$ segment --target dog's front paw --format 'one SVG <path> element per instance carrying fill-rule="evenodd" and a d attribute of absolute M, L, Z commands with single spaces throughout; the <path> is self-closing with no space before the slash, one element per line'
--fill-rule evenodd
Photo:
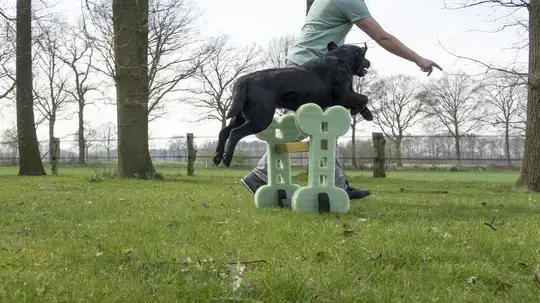
<path fill-rule="evenodd" d="M 216 153 L 213 158 L 213 161 L 216 166 L 220 164 L 223 158 L 223 155 L 220 153 Z"/>
<path fill-rule="evenodd" d="M 351 116 L 353 116 L 353 117 L 357 115 L 358 113 L 359 115 L 360 109 L 361 108 L 352 108 L 350 111 Z"/>
<path fill-rule="evenodd" d="M 366 107 L 364 107 L 361 111 L 360 109 L 360 113 L 364 120 L 368 121 L 372 121 L 374 117 L 373 116 L 372 112 Z"/>
<path fill-rule="evenodd" d="M 226 153 L 225 153 L 223 157 L 223 164 L 227 167 L 229 167 L 232 161 L 232 155 L 230 155 Z"/>

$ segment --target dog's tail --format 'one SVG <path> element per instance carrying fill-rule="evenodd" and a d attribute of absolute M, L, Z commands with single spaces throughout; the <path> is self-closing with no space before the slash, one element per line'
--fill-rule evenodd
<path fill-rule="evenodd" d="M 237 116 L 242 110 L 246 102 L 248 95 L 247 90 L 247 82 L 239 80 L 234 85 L 232 91 L 232 103 L 228 113 L 227 112 L 226 119 L 228 119 Z"/>

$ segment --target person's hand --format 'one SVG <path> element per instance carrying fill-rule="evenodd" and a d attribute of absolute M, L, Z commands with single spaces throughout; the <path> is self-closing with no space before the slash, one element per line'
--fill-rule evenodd
<path fill-rule="evenodd" d="M 428 76 L 432 73 L 433 69 L 433 67 L 435 67 L 442 71 L 443 69 L 436 63 L 430 60 L 424 58 L 420 58 L 416 64 L 419 66 L 422 72 L 428 72 Z"/>

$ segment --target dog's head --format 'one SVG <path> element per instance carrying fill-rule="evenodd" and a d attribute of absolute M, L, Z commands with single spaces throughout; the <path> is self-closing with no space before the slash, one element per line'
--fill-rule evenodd
<path fill-rule="evenodd" d="M 354 74 L 360 77 L 365 76 L 370 66 L 370 61 L 367 59 L 365 57 L 367 50 L 367 43 L 364 47 L 360 47 L 356 45 L 348 44 L 340 46 L 336 45 L 333 41 L 327 44 L 328 51 L 327 56 L 332 56 L 336 57 L 344 63 L 350 66 Z"/>

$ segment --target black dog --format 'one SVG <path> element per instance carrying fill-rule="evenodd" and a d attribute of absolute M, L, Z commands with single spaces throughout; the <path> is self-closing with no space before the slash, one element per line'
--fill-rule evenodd
<path fill-rule="evenodd" d="M 232 104 L 226 118 L 232 118 L 229 124 L 220 131 L 219 138 L 213 161 L 217 165 L 222 161 L 228 168 L 232 160 L 235 147 L 242 138 L 261 132 L 271 124 L 277 107 L 295 111 L 302 105 L 308 103 L 315 103 L 323 109 L 335 105 L 339 105 L 351 110 L 351 115 L 361 114 L 365 120 L 372 121 L 373 117 L 367 106 L 367 97 L 353 91 L 352 84 L 354 75 L 361 77 L 365 76 L 371 63 L 365 58 L 367 46 L 345 45 L 339 47 L 332 41 L 327 47 L 329 51 L 321 58 L 311 60 L 299 67 L 267 69 L 244 75 L 237 80 L 232 89 Z"/>

